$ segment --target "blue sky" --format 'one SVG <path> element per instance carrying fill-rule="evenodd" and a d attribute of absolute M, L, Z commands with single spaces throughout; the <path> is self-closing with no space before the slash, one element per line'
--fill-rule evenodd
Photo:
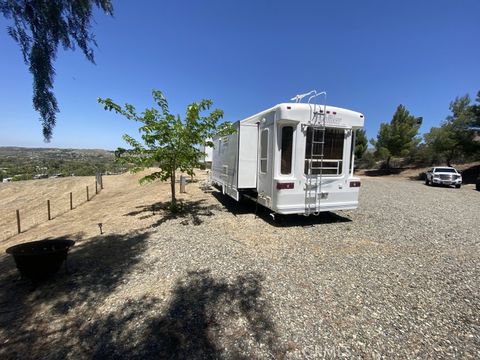
<path fill-rule="evenodd" d="M 213 99 L 215 107 L 225 110 L 225 120 L 238 120 L 312 89 L 327 90 L 330 105 L 353 109 L 365 113 L 368 138 L 375 137 L 381 122 L 390 121 L 397 106 L 403 103 L 412 114 L 423 117 L 422 133 L 439 124 L 449 113 L 448 105 L 455 97 L 468 93 L 474 98 L 480 87 L 480 20 L 480 0 L 387 1 L 383 0 L 289 1 L 244 0 L 240 1 L 114 1 L 115 11 L 114 19 L 97 12 L 93 29 L 99 46 L 95 53 L 96 65 L 89 63 L 80 52 L 65 52 L 60 47 L 56 63 L 55 92 L 61 109 L 51 144 L 44 144 L 39 120 L 31 105 L 32 80 L 18 47 L 6 33 L 7 20 L 0 16 L 0 146 L 36 146 L 113 149 L 124 144 L 120 137 L 125 133 L 137 135 L 138 125 L 104 110 L 95 100 L 99 97 L 110 97 L 119 103 L 133 103 L 139 110 L 152 105 L 151 89 L 159 89 L 165 92 L 173 112 L 183 114 L 188 102 L 208 98 Z"/>

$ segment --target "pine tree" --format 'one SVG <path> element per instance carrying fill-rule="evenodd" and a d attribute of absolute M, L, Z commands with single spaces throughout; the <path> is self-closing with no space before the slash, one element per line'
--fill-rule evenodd
<path fill-rule="evenodd" d="M 375 155 L 377 158 L 384 159 L 386 167 L 390 168 L 390 161 L 392 157 L 403 157 L 408 156 L 411 151 L 418 145 L 421 139 L 417 135 L 422 121 L 422 117 L 416 117 L 410 114 L 404 105 L 399 105 L 396 110 L 390 123 L 382 123 L 376 140 L 372 139 L 371 142 L 375 147 Z"/>

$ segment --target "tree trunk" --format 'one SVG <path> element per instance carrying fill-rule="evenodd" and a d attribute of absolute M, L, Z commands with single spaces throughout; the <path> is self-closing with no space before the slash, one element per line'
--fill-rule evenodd
<path fill-rule="evenodd" d="M 175 174 L 175 170 L 172 170 L 171 177 L 171 205 L 172 211 L 176 211 L 177 207 L 176 201 L 175 190 L 175 182 L 176 178 Z"/>
<path fill-rule="evenodd" d="M 386 169 L 390 169 L 390 164 L 391 156 L 388 156 L 386 162 Z"/>
<path fill-rule="evenodd" d="M 449 167 L 451 167 L 451 162 L 454 157 L 454 150 L 451 150 L 447 156 L 446 160 L 448 168 Z"/>

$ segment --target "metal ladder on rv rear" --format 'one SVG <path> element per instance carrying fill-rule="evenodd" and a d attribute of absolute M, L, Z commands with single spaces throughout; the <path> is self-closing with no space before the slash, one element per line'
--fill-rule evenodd
<path fill-rule="evenodd" d="M 318 215 L 320 211 L 321 202 L 323 194 L 322 191 L 323 164 L 324 159 L 325 137 L 326 125 L 325 127 L 326 113 L 326 92 L 325 95 L 325 103 L 323 105 L 313 105 L 313 111 L 312 118 L 307 125 L 311 130 L 310 134 L 311 138 L 310 159 L 308 162 L 307 172 L 305 186 L 305 216 L 312 215 L 310 214 Z M 314 150 L 316 146 L 320 145 L 320 153 L 316 154 Z M 313 163 L 317 164 L 320 163 L 320 166 L 314 166 Z M 308 137 L 308 130 L 306 135 Z M 311 97 L 309 101 L 313 98 Z"/>

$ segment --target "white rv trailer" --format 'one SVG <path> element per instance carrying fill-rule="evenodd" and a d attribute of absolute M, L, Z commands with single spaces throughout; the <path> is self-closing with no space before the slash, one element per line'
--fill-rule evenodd
<path fill-rule="evenodd" d="M 361 113 L 331 106 L 302 103 L 283 103 L 233 124 L 237 132 L 231 135 L 213 138 L 214 146 L 212 162 L 212 182 L 220 186 L 223 192 L 238 201 L 244 195 L 255 200 L 260 204 L 279 214 L 292 214 L 317 215 L 322 211 L 344 210 L 357 208 L 360 183 L 360 179 L 353 174 L 354 164 L 355 130 L 363 128 L 365 118 Z"/>

